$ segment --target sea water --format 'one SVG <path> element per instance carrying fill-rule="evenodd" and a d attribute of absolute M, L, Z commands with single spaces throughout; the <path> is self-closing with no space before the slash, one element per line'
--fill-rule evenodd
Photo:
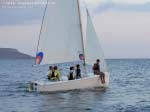
<path fill-rule="evenodd" d="M 110 84 L 109 88 L 101 90 L 102 89 L 88 90 L 79 90 L 67 92 L 59 92 L 44 94 L 34 92 L 30 92 L 26 91 L 26 87 L 28 82 L 33 80 L 37 80 L 42 78 L 46 78 L 45 74 L 49 68 L 47 66 L 37 67 L 31 66 L 34 64 L 34 60 L 0 60 L 0 112 L 150 112 L 150 60 L 146 59 L 117 59 L 115 60 L 107 60 L 110 74 Z"/>

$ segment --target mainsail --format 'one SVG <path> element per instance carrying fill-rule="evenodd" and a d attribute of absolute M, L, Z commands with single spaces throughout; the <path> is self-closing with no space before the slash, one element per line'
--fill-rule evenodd
<path fill-rule="evenodd" d="M 36 64 L 47 64 L 62 63 L 67 62 L 78 61 L 82 60 L 84 56 L 83 54 L 84 50 L 83 52 L 82 32 L 79 7 L 79 1 L 77 0 L 48 0 L 49 2 L 46 8 L 42 27 L 39 42 L 38 49 L 37 51 Z"/>

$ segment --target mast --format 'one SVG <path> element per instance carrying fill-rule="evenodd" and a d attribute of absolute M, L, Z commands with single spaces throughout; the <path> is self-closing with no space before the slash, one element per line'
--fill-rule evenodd
<path fill-rule="evenodd" d="M 85 55 L 85 51 L 84 42 L 83 29 L 81 17 L 80 6 L 80 2 L 81 1 L 77 0 L 78 8 L 79 18 L 80 26 L 81 36 L 82 46 L 84 58 L 84 64 L 82 65 L 86 66 Z"/>
<path fill-rule="evenodd" d="M 41 36 L 42 31 L 43 27 L 44 21 L 45 16 L 48 4 L 48 0 L 47 1 L 47 3 L 44 9 L 44 13 L 42 19 L 41 27 L 40 30 L 39 37 L 38 41 L 36 55 L 38 53 L 39 47 Z M 36 62 L 35 61 L 35 63 L 36 63 Z"/>

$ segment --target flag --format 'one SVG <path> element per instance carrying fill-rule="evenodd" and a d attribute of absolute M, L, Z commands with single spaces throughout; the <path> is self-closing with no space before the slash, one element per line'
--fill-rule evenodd
<path fill-rule="evenodd" d="M 79 54 L 79 59 L 81 60 L 85 60 L 85 58 L 83 54 Z"/>
<path fill-rule="evenodd" d="M 42 61 L 44 55 L 43 52 L 39 52 L 38 54 L 37 52 L 36 59 L 36 64 L 40 64 Z"/>

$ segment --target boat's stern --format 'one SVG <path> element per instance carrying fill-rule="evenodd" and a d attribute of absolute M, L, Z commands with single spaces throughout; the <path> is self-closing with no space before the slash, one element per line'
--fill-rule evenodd
<path fill-rule="evenodd" d="M 105 87 L 108 87 L 109 85 L 109 79 L 110 75 L 109 72 L 104 72 L 105 74 Z"/>

